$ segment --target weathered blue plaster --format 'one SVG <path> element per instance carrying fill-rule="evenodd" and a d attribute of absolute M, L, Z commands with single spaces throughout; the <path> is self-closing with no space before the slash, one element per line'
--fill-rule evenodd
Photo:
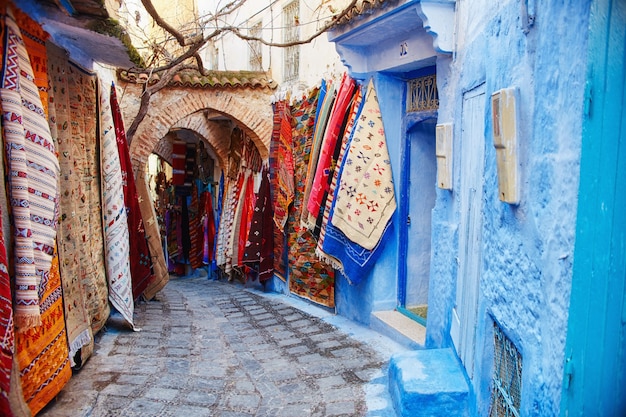
<path fill-rule="evenodd" d="M 490 102 L 486 102 L 485 127 L 485 157 L 482 243 L 482 263 L 479 295 L 472 407 L 475 414 L 484 416 L 488 412 L 493 358 L 492 326 L 495 319 L 523 355 L 522 415 L 558 415 L 571 274 L 571 258 L 574 240 L 583 93 L 588 2 L 549 2 L 538 9 L 535 24 L 524 34 L 518 2 L 493 3 L 482 1 L 471 3 L 471 10 L 461 14 L 458 36 L 466 41 L 451 64 L 446 80 L 440 79 L 440 122 L 455 121 L 455 141 L 461 137 L 462 93 L 483 82 L 486 88 L 486 100 L 496 90 L 512 86 L 519 87 L 521 203 L 517 206 L 502 203 L 497 196 L 497 172 L 491 131 Z M 446 346 L 450 320 L 445 314 L 453 309 L 456 277 L 449 279 L 455 268 L 445 264 L 455 257 L 457 242 L 442 232 L 453 228 L 458 218 L 458 198 L 440 191 L 433 215 L 433 259 L 426 346 Z M 460 155 L 455 155 L 455 191 L 460 184 L 458 165 Z M 447 297 L 438 301 L 433 297 Z"/>

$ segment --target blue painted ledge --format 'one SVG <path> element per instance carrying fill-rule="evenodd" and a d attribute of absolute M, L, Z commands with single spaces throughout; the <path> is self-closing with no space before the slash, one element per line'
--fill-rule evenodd
<path fill-rule="evenodd" d="M 451 348 L 445 349 L 429 349 L 400 353 L 391 357 L 389 368 L 389 386 L 390 394 L 398 415 L 402 417 L 433 417 L 437 416 L 456 417 L 469 417 L 469 388 L 465 378 L 464 370 Z"/>

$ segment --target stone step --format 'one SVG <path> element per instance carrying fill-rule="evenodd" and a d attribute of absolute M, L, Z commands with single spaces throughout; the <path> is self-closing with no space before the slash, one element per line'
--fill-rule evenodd
<path fill-rule="evenodd" d="M 469 386 L 465 375 L 464 368 L 451 348 L 443 349 L 425 349 L 395 354 L 391 357 L 389 368 L 389 386 L 390 394 L 398 415 L 402 417 L 433 417 L 437 416 L 454 417 L 469 417 Z"/>
<path fill-rule="evenodd" d="M 370 319 L 370 328 L 388 337 L 406 347 L 412 349 L 422 349 L 425 344 L 425 339 L 426 329 L 423 325 L 399 312 L 395 310 L 381 311 L 373 312 Z"/>

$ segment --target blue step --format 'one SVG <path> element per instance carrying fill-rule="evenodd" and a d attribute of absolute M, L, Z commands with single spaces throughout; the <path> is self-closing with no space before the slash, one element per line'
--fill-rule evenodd
<path fill-rule="evenodd" d="M 452 349 L 431 349 L 410 351 L 396 354 L 391 358 L 389 368 L 389 386 L 390 394 L 398 415 L 402 417 L 433 417 L 437 416 L 454 417 L 469 417 L 469 389 L 464 370 Z"/>

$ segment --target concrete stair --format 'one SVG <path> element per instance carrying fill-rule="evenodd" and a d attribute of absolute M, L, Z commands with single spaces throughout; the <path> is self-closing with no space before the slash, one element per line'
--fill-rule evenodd
<path fill-rule="evenodd" d="M 389 388 L 391 397 L 398 415 L 402 417 L 433 417 L 437 416 L 454 417 L 469 417 L 469 388 L 463 367 L 451 348 L 445 349 L 427 349 L 401 353 L 392 356 L 389 367 Z"/>

